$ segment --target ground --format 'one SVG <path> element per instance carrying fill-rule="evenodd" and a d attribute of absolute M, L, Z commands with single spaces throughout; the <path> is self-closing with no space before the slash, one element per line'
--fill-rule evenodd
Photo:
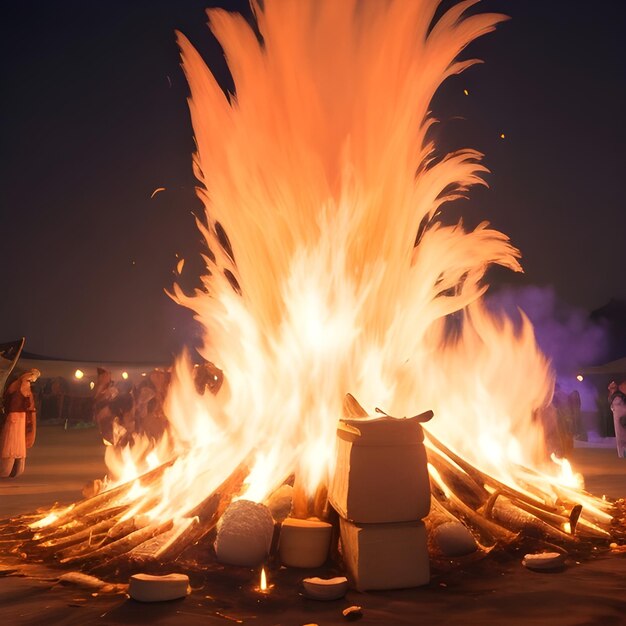
<path fill-rule="evenodd" d="M 213 572 L 193 589 L 193 593 L 184 600 L 150 605 L 136 603 L 122 594 L 107 593 L 58 583 L 59 572 L 33 565 L 28 576 L 10 576 L 0 545 L 0 616 L 13 626 L 112 624 L 207 625 L 247 624 L 255 626 L 275 625 L 298 626 L 315 623 L 321 626 L 346 623 L 341 610 L 352 605 L 361 605 L 363 614 L 358 624 L 394 624 L 513 626 L 525 624 L 559 626 L 618 626 L 626 623 L 626 556 L 600 552 L 585 561 L 569 560 L 566 570 L 556 573 L 538 573 L 527 570 L 520 563 L 523 553 L 500 555 L 445 573 L 435 571 L 429 585 L 411 590 L 362 594 L 352 591 L 342 600 L 323 603 L 305 599 L 299 593 L 298 581 L 302 573 L 284 570 L 272 572 L 274 587 L 268 596 L 260 596 L 254 588 L 258 581 L 258 572 L 233 568 Z M 25 474 L 17 479 L 0 481 L 0 518 L 28 512 L 57 502 L 68 503 L 81 498 L 81 490 L 85 483 L 104 474 L 103 447 L 95 429 L 68 430 L 50 426 L 40 428 L 36 444 L 30 453 Z M 626 459 L 620 459 L 609 445 L 576 447 L 572 460 L 574 467 L 584 475 L 589 491 L 615 499 L 626 497 Z"/>

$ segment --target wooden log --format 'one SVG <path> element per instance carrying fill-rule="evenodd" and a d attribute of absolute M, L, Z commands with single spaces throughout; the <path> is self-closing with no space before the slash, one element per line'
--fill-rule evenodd
<path fill-rule="evenodd" d="M 137 546 L 149 539 L 168 530 L 172 527 L 172 520 L 165 521 L 167 522 L 150 524 L 144 528 L 137 530 L 118 540 L 81 555 L 61 559 L 60 562 L 65 565 L 80 565 L 90 562 L 110 559 L 114 557 L 128 552 Z"/>
<path fill-rule="evenodd" d="M 443 505 L 437 498 L 432 497 L 431 502 L 431 509 L 429 515 L 424 521 L 429 531 L 429 545 L 432 545 L 430 530 L 435 528 L 440 525 L 445 523 L 454 522 L 458 523 L 461 521 L 447 509 Z M 475 531 L 475 539 L 477 542 L 479 552 L 484 555 L 487 554 L 497 545 L 498 541 L 494 536 L 489 533 L 485 526 L 480 532 Z M 433 552 L 438 550 L 433 547 Z"/>
<path fill-rule="evenodd" d="M 536 516 L 541 512 L 541 521 L 549 524 L 548 519 L 555 521 L 554 515 L 561 517 L 555 528 L 568 520 L 569 512 L 566 518 L 562 505 L 549 505 L 525 494 L 513 488 L 482 472 L 454 453 L 450 450 L 436 438 L 428 432 L 426 432 L 429 441 L 439 450 L 445 454 L 465 471 L 477 479 L 484 480 L 484 484 L 490 486 L 499 496 L 504 495 L 521 507 L 522 503 L 527 511 Z M 592 523 L 586 522 L 583 513 L 583 518 L 579 520 L 579 531 L 588 536 L 599 538 L 609 536 L 610 532 Z M 555 486 L 556 489 L 573 496 L 576 492 L 560 486 Z M 579 504 L 570 499 L 573 505 Z"/>
<path fill-rule="evenodd" d="M 509 494 L 506 495 L 511 504 L 521 509 L 545 523 L 561 531 L 564 531 L 564 525 L 569 522 L 569 514 L 559 514 L 548 512 L 533 506 L 523 501 L 517 499 Z M 498 490 L 491 495 L 491 497 L 481 512 L 488 518 L 492 517 L 491 513 L 496 500 L 504 495 L 502 491 Z"/>
<path fill-rule="evenodd" d="M 232 474 L 215 492 L 208 497 L 197 507 L 189 513 L 189 517 L 198 517 L 199 523 L 189 525 L 185 531 L 163 551 L 157 554 L 157 558 L 164 562 L 172 561 L 176 558 L 188 547 L 196 544 L 214 529 L 219 519 L 235 496 L 240 492 L 244 481 L 249 473 L 249 465 L 244 461 Z"/>
<path fill-rule="evenodd" d="M 320 484 L 317 488 L 313 496 L 309 496 L 306 492 L 301 480 L 296 476 L 293 484 L 291 517 L 299 519 L 306 519 L 313 517 L 323 520 L 327 518 L 329 514 L 328 491 L 328 486 L 325 484 Z"/>
<path fill-rule="evenodd" d="M 432 494 L 446 510 L 450 513 L 458 520 L 463 521 L 477 532 L 481 538 L 481 543 L 488 545 L 495 540 L 500 543 L 506 544 L 511 543 L 516 539 L 518 535 L 499 524 L 486 518 L 467 505 L 452 492 L 445 493 L 437 486 L 433 484 Z"/>
<path fill-rule="evenodd" d="M 134 568 L 147 566 L 152 563 L 171 563 L 188 548 L 196 544 L 214 529 L 219 519 L 231 501 L 240 491 L 244 481 L 249 472 L 249 466 L 243 462 L 220 487 L 206 498 L 203 502 L 186 515 L 190 518 L 197 518 L 197 523 L 193 522 L 187 525 L 181 533 L 177 533 L 171 520 L 170 525 L 165 531 L 151 536 L 146 536 L 145 540 L 135 544 L 132 548 L 125 553 L 119 553 L 108 559 L 103 560 L 89 571 L 104 574 L 120 567 Z"/>
<path fill-rule="evenodd" d="M 457 467 L 453 466 L 449 460 L 437 450 L 432 448 L 427 448 L 427 453 L 428 461 L 437 471 L 441 476 L 443 482 L 465 502 L 473 508 L 478 509 L 489 499 L 490 494 L 481 483 L 477 483 L 474 479 L 463 470 Z"/>
<path fill-rule="evenodd" d="M 306 519 L 309 515 L 309 498 L 303 485 L 301 480 L 298 475 L 296 475 L 293 487 L 292 504 L 291 517 L 299 519 Z"/>
<path fill-rule="evenodd" d="M 102 521 L 71 535 L 64 537 L 42 541 L 34 545 L 34 548 L 53 553 L 75 545 L 87 540 L 92 536 L 107 532 L 116 522 L 116 518 L 111 519 L 106 519 Z"/>
<path fill-rule="evenodd" d="M 519 501 L 523 501 L 530 505 L 534 506 L 550 513 L 559 513 L 559 507 L 548 504 L 521 492 L 503 483 L 478 469 L 453 452 L 429 432 L 424 429 L 429 442 L 433 444 L 438 450 L 447 456 L 477 482 L 482 485 L 491 487 L 494 491 L 498 491 L 503 494 L 509 495 Z"/>
<path fill-rule="evenodd" d="M 605 500 L 594 495 L 583 489 L 571 487 L 554 482 L 549 484 L 555 495 L 557 503 L 566 508 L 576 505 L 582 501 L 584 503 L 583 512 L 583 517 L 590 521 L 595 522 L 601 526 L 609 526 L 613 517 L 614 503 L 609 500 Z M 532 478 L 545 482 L 547 480 L 546 476 L 530 468 L 520 466 L 516 466 L 520 472 L 528 475 Z"/>
<path fill-rule="evenodd" d="M 502 495 L 494 501 L 490 514 L 493 520 L 513 531 L 529 536 L 533 536 L 539 538 L 547 538 L 561 545 L 571 547 L 578 543 L 576 537 L 545 522 L 534 515 L 517 506 L 518 503 L 513 503 L 506 495 Z"/>
<path fill-rule="evenodd" d="M 81 517 L 96 513 L 116 500 L 125 496 L 131 489 L 135 481 L 139 481 L 142 486 L 149 487 L 161 478 L 165 471 L 178 460 L 174 458 L 169 461 L 130 481 L 109 490 L 102 492 L 87 499 L 78 502 L 73 508 L 69 510 L 48 526 L 51 528 L 58 527 L 73 519 L 81 519 Z"/>
<path fill-rule="evenodd" d="M 49 542 L 59 542 L 59 545 L 65 544 L 69 545 L 78 542 L 73 538 L 77 537 L 79 541 L 87 537 L 94 527 L 103 524 L 102 528 L 106 527 L 106 523 L 112 525 L 116 523 L 117 519 L 123 512 L 127 510 L 128 506 L 124 505 L 110 508 L 79 520 L 72 520 L 62 526 L 51 529 L 44 529 L 34 534 L 33 539 L 36 545 L 43 545 Z"/>

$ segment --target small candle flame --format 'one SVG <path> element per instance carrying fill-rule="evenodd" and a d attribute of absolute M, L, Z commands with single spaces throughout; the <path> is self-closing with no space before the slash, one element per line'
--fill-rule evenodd
<path fill-rule="evenodd" d="M 264 567 L 262 567 L 260 578 L 260 585 L 259 587 L 260 591 L 265 592 L 269 589 L 268 588 L 266 574 Z"/>

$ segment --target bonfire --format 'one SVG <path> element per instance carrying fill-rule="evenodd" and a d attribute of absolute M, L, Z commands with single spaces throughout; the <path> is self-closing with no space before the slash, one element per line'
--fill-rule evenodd
<path fill-rule="evenodd" d="M 197 148 L 193 161 L 205 214 L 197 223 L 206 245 L 203 287 L 190 295 L 175 285 L 171 297 L 193 311 L 205 334 L 200 354 L 223 371 L 224 383 L 215 394 L 197 392 L 190 358 L 183 356 L 175 365 L 165 409 L 169 422 L 168 435 L 159 443 L 137 441 L 125 450 L 109 450 L 110 477 L 105 490 L 81 502 L 1 522 L 4 547 L 24 557 L 110 577 L 134 571 L 171 571 L 173 564 L 201 569 L 212 561 L 216 525 L 232 501 L 265 502 L 285 484 L 293 485 L 293 516 L 329 516 L 326 492 L 335 468 L 337 424 L 350 406 L 371 416 L 379 409 L 397 417 L 432 411 L 435 417 L 425 426 L 431 494 L 430 530 L 448 521 L 461 521 L 476 539 L 478 557 L 526 538 L 569 551 L 609 544 L 622 534 L 622 514 L 616 503 L 588 494 L 566 460 L 548 456 L 541 417 L 551 402 L 555 374 L 535 343 L 532 326 L 523 315 L 519 323 L 488 311 L 484 304 L 486 270 L 494 263 L 521 272 L 520 255 L 506 236 L 483 223 L 471 231 L 445 217 L 450 202 L 462 199 L 487 171 L 478 152 L 465 148 L 441 155 L 432 139 L 431 99 L 443 81 L 478 62 L 457 57 L 475 39 L 493 30 L 504 16 L 476 12 L 470 0 L 442 12 L 437 1 L 267 0 L 253 4 L 255 23 L 218 9 L 208 10 L 210 27 L 222 46 L 235 84 L 235 93 L 225 93 L 190 42 L 178 33 Z"/>

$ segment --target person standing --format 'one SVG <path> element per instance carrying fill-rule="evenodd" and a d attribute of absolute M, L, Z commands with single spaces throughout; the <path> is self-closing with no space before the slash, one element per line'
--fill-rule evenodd
<path fill-rule="evenodd" d="M 16 477 L 22 474 L 25 468 L 26 450 L 34 444 L 36 433 L 36 417 L 35 404 L 31 386 L 40 376 L 39 370 L 33 369 L 22 374 L 7 387 L 4 396 L 4 405 L 5 419 L 0 434 L 0 478 Z"/>
<path fill-rule="evenodd" d="M 616 438 L 617 451 L 620 458 L 624 458 L 624 450 L 626 450 L 626 394 L 618 390 L 610 396 L 610 407 L 613 414 Z"/>

